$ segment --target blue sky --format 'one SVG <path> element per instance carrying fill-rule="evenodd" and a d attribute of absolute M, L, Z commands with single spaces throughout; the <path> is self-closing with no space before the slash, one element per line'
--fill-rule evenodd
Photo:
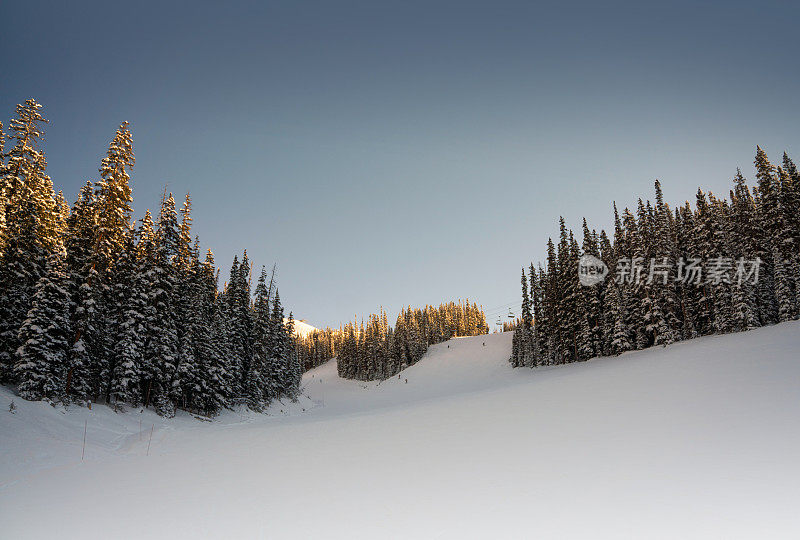
<path fill-rule="evenodd" d="M 45 105 L 49 174 L 71 201 L 86 178 L 96 178 L 100 160 L 119 122 L 131 121 L 137 161 L 133 176 L 136 218 L 157 205 L 164 184 L 180 198 L 189 190 L 194 200 L 195 231 L 214 252 L 225 276 L 233 255 L 245 248 L 257 265 L 278 263 L 280 292 L 288 308 L 314 325 L 330 325 L 386 307 L 393 315 L 402 305 L 435 303 L 468 296 L 489 308 L 519 301 L 519 267 L 542 258 L 547 237 L 556 233 L 559 214 L 577 230 L 584 215 L 595 228 L 610 226 L 612 200 L 624 207 L 652 194 L 652 182 L 659 177 L 671 204 L 692 198 L 698 186 L 725 195 L 737 165 L 751 178 L 755 144 L 761 144 L 775 161 L 785 149 L 800 161 L 800 104 L 797 33 L 799 9 L 790 3 L 731 3 L 587 4 L 380 2 L 108 3 L 31 1 L 2 3 L 3 46 L 0 55 L 0 118 L 9 119 L 16 104 L 31 96 Z"/>

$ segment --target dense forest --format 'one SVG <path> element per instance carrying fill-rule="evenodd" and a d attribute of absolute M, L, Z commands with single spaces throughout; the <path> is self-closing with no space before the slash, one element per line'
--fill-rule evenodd
<path fill-rule="evenodd" d="M 85 183 L 71 207 L 46 173 L 41 105 L 32 100 L 17 106 L 7 137 L 0 122 L 0 382 L 13 385 L 24 399 L 77 404 L 104 402 L 116 406 L 153 406 L 161 415 L 172 416 L 177 408 L 208 414 L 242 403 L 258 411 L 277 398 L 296 398 L 302 373 L 293 340 L 292 317 L 287 324 L 274 278 L 263 267 L 251 295 L 251 264 L 246 253 L 234 259 L 229 278 L 221 293 L 218 289 L 218 272 L 210 249 L 201 261 L 198 239 L 191 234 L 191 202 L 188 195 L 179 210 L 172 195 L 165 192 L 156 218 L 148 210 L 140 221 L 132 222 L 130 172 L 135 162 L 131 132 L 126 122 L 118 128 L 100 165 L 98 180 Z"/>
<path fill-rule="evenodd" d="M 585 360 L 707 335 L 743 331 L 800 317 L 800 175 L 793 161 L 784 153 L 781 167 L 771 164 L 765 152 L 759 146 L 755 159 L 757 184 L 751 189 L 738 169 L 728 199 L 698 190 L 694 209 L 689 202 L 673 210 L 664 202 L 660 183 L 655 181 L 655 202 L 639 200 L 635 213 L 625 207 L 620 216 L 615 204 L 613 239 L 604 231 L 590 230 L 584 219 L 581 245 L 561 218 L 558 242 L 548 241 L 546 264 L 522 270 L 522 320 L 515 330 L 511 360 L 513 366 L 553 365 Z M 582 286 L 579 274 L 586 260 L 590 269 L 600 271 L 604 264 L 609 276 L 589 286 Z"/>
<path fill-rule="evenodd" d="M 428 305 L 423 308 L 405 308 L 399 313 L 394 328 L 389 325 L 386 313 L 381 308 L 380 313 L 370 315 L 365 323 L 352 322 L 337 330 L 326 329 L 298 339 L 298 354 L 306 370 L 310 369 L 336 356 L 339 376 L 346 378 L 362 380 L 373 380 L 384 379 L 417 362 L 431 345 L 455 337 L 478 335 L 488 333 L 488 327 L 483 310 L 476 303 L 466 300 L 433 306 Z"/>
<path fill-rule="evenodd" d="M 338 329 L 326 328 L 324 329 L 317 329 L 307 335 L 301 336 L 296 336 L 296 343 L 299 360 L 304 372 L 321 365 L 336 356 L 336 352 L 341 346 L 342 327 Z"/>

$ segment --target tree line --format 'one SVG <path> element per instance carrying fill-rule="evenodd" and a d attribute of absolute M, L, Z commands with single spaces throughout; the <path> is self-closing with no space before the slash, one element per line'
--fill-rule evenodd
<path fill-rule="evenodd" d="M 172 195 L 165 192 L 156 219 L 148 210 L 139 222 L 132 222 L 130 172 L 135 162 L 131 132 L 127 122 L 120 125 L 100 165 L 98 181 L 87 181 L 71 207 L 46 173 L 41 105 L 31 99 L 18 106 L 7 137 L 0 122 L 0 382 L 16 386 L 21 398 L 66 403 L 106 402 L 115 406 L 153 406 L 160 415 L 173 416 L 177 408 L 209 414 L 241 403 L 259 411 L 276 398 L 296 398 L 302 373 L 293 341 L 292 316 L 287 324 L 274 278 L 262 267 L 253 296 L 251 292 L 251 265 L 246 252 L 232 263 L 230 278 L 220 293 L 218 287 L 219 273 L 210 250 L 200 259 L 199 240 L 191 234 L 191 202 L 189 194 L 179 210 Z"/>
<path fill-rule="evenodd" d="M 465 301 L 442 303 L 437 307 L 428 305 L 423 308 L 403 308 L 397 318 L 394 328 L 389 325 L 386 313 L 382 308 L 378 314 L 371 314 L 365 322 L 351 322 L 335 330 L 328 328 L 298 339 L 298 354 L 307 370 L 317 366 L 336 356 L 339 377 L 362 380 L 378 380 L 393 376 L 419 360 L 425 353 L 430 345 L 456 337 L 477 335 L 488 333 L 488 327 L 483 310 L 475 303 Z"/>
<path fill-rule="evenodd" d="M 514 331 L 511 364 L 518 367 L 570 363 L 707 335 L 743 331 L 800 317 L 800 173 L 785 152 L 780 166 L 773 165 L 759 146 L 755 155 L 756 185 L 751 189 L 738 169 L 727 200 L 698 189 L 693 208 L 688 201 L 674 210 L 664 201 L 660 183 L 655 181 L 655 202 L 639 200 L 635 212 L 625 208 L 620 215 L 615 204 L 613 239 L 604 231 L 590 230 L 584 218 L 581 245 L 561 217 L 558 243 L 548 240 L 546 264 L 522 270 L 522 321 Z M 581 286 L 579 275 L 585 260 L 593 261 L 591 271 L 607 268 L 607 279 L 591 286 Z"/>

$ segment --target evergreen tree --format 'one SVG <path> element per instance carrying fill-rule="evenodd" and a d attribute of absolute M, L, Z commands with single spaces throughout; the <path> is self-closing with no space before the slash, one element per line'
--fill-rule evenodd
<path fill-rule="evenodd" d="M 8 233 L 6 218 L 6 208 L 8 204 L 8 196 L 6 183 L 9 178 L 7 174 L 6 163 L 5 145 L 6 137 L 3 127 L 3 123 L 0 121 L 0 264 L 2 264 L 5 252 Z"/>
<path fill-rule="evenodd" d="M 295 402 L 298 396 L 302 380 L 302 369 L 297 352 L 297 349 L 294 337 L 294 318 L 292 312 L 290 312 L 284 330 L 288 345 L 287 356 L 287 360 L 289 372 L 287 396 Z M 385 334 L 383 344 L 387 343 L 388 334 Z M 385 331 L 385 317 L 384 319 L 384 333 Z"/>
<path fill-rule="evenodd" d="M 135 406 L 140 403 L 141 396 L 140 389 L 146 333 L 146 322 L 148 311 L 148 297 L 146 275 L 142 270 L 142 264 L 136 259 L 135 248 L 135 230 L 131 228 L 121 253 L 115 265 L 115 280 L 113 288 L 115 301 L 120 308 L 116 322 L 116 339 L 113 351 L 114 363 L 111 369 L 111 380 L 108 385 L 110 402 L 124 402 Z"/>
<path fill-rule="evenodd" d="M 270 355 L 270 373 L 275 385 L 275 398 L 282 398 L 289 394 L 290 390 L 291 378 L 290 366 L 288 361 L 290 345 L 287 338 L 284 323 L 284 313 L 280 298 L 279 292 L 276 290 L 272 305 L 268 340 Z"/>
<path fill-rule="evenodd" d="M 246 383 L 246 390 L 248 405 L 255 410 L 259 410 L 273 399 L 277 393 L 273 379 L 270 347 L 272 343 L 270 336 L 271 329 L 269 292 L 265 267 L 262 268 L 255 291 L 255 297 L 253 309 L 253 355 Z"/>
<path fill-rule="evenodd" d="M 769 162 L 766 153 L 758 146 L 754 163 L 756 168 L 756 176 L 758 180 L 758 201 L 760 226 L 764 235 L 764 247 L 762 253 L 769 269 L 773 269 L 770 276 L 773 283 L 774 308 L 779 321 L 789 320 L 792 316 L 794 300 L 789 276 L 786 270 L 786 260 L 785 243 L 788 239 L 782 206 L 780 178 L 777 174 L 777 169 Z"/>
<path fill-rule="evenodd" d="M 754 260 L 758 251 L 755 242 L 755 204 L 741 171 L 737 167 L 737 171 L 734 181 L 735 186 L 730 195 L 731 203 L 730 226 L 730 254 L 739 261 Z M 757 291 L 756 286 L 748 281 L 740 280 L 735 280 L 732 284 L 733 304 L 732 325 L 735 330 L 742 331 L 751 329 L 760 326 L 758 314 Z"/>
<path fill-rule="evenodd" d="M 45 274 L 38 280 L 31 308 L 19 331 L 19 339 L 22 344 L 18 349 L 15 370 L 16 379 L 19 383 L 18 391 L 22 398 L 32 400 L 46 399 L 52 401 L 59 401 L 63 395 L 66 362 L 69 343 L 69 297 L 64 285 L 66 281 L 59 255 L 52 255 L 48 260 Z"/>
<path fill-rule="evenodd" d="M 50 178 L 46 174 L 46 160 L 40 145 L 43 138 L 43 124 L 48 121 L 39 113 L 41 105 L 32 100 L 27 100 L 25 104 L 17 106 L 17 117 L 10 122 L 11 131 L 9 141 L 12 145 L 0 178 L 0 190 L 4 204 L 4 220 L 2 264 L 0 271 L 0 381 L 13 381 L 13 366 L 15 352 L 19 346 L 19 330 L 31 306 L 37 281 L 45 274 L 46 260 L 50 254 L 61 252 L 61 240 L 57 225 L 60 214 L 55 204 L 55 198 Z"/>
<path fill-rule="evenodd" d="M 147 322 L 148 340 L 145 355 L 151 359 L 151 378 L 145 404 L 154 403 L 159 414 L 171 417 L 174 413 L 176 393 L 180 387 L 179 375 L 177 371 L 178 353 L 178 337 L 175 316 L 176 277 L 174 263 L 178 245 L 178 225 L 174 199 L 171 194 L 163 198 L 155 241 L 155 255 L 153 264 L 150 270 L 150 318 Z"/>
<path fill-rule="evenodd" d="M 123 122 L 118 129 L 101 163 L 100 172 L 101 179 L 97 185 L 96 205 L 97 209 L 96 242 L 94 249 L 95 265 L 101 274 L 107 272 L 122 250 L 129 233 L 132 196 L 129 171 L 135 163 L 131 134 L 127 122 Z"/>
<path fill-rule="evenodd" d="M 231 269 L 230 280 L 225 290 L 226 314 L 228 319 L 229 347 L 229 353 L 228 372 L 232 380 L 232 390 L 239 400 L 244 400 L 246 395 L 245 382 L 247 378 L 252 354 L 252 315 L 250 307 L 250 286 L 249 279 L 250 265 L 249 260 L 245 251 L 241 264 L 235 256 Z"/>
<path fill-rule="evenodd" d="M 532 322 L 531 303 L 530 297 L 528 291 L 528 279 L 525 273 L 525 269 L 523 267 L 521 276 L 522 296 L 522 304 L 521 309 L 523 325 L 529 328 Z"/>

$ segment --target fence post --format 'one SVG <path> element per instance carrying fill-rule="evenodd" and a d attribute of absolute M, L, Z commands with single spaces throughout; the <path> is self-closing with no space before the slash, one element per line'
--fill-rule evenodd
<path fill-rule="evenodd" d="M 83 444 L 81 461 L 84 461 L 85 451 L 86 437 L 88 424 L 88 420 L 85 420 L 85 427 L 84 431 Z"/>
<path fill-rule="evenodd" d="M 151 446 L 153 432 L 154 428 L 154 423 L 151 428 L 151 432 L 149 440 L 147 450 L 147 454 L 145 455 L 149 456 L 150 444 Z"/>

